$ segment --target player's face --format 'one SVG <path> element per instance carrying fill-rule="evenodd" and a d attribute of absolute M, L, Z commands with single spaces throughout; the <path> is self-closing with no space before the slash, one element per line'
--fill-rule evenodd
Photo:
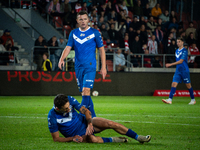
<path fill-rule="evenodd" d="M 177 40 L 177 45 L 178 47 L 182 47 L 183 45 L 183 41 L 179 40 Z"/>
<path fill-rule="evenodd" d="M 77 17 L 77 21 L 81 29 L 83 30 L 87 29 L 89 21 L 89 19 L 87 15 L 85 13 L 84 15 L 80 15 Z"/>
<path fill-rule="evenodd" d="M 64 106 L 63 105 L 61 109 L 59 109 L 60 112 L 65 113 L 69 113 L 71 111 L 70 107 L 70 103 L 68 101 Z"/>

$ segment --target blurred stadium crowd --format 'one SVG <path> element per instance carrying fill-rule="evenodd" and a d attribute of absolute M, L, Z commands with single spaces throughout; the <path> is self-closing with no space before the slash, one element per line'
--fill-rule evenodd
<path fill-rule="evenodd" d="M 96 1 L 88 0 L 36 0 L 32 3 L 25 1 L 21 1 L 21 5 L 19 0 L 11 0 L 11 4 L 10 7 L 15 8 L 20 8 L 28 9 L 33 8 L 40 13 L 41 16 L 45 18 L 48 12 L 54 19 L 51 22 L 56 27 L 55 21 L 67 27 L 67 37 L 72 29 L 79 27 L 76 21 L 76 14 L 80 11 L 87 11 L 90 19 L 89 26 L 99 30 L 102 36 L 104 45 L 106 49 L 106 54 L 113 54 L 117 57 L 113 60 L 113 55 L 107 55 L 107 59 L 113 61 L 116 66 L 116 71 L 123 71 L 126 67 L 126 60 L 128 60 L 132 63 L 133 67 L 141 67 L 141 61 L 143 61 L 144 67 L 163 67 L 163 58 L 156 54 L 173 54 L 167 57 L 166 62 L 174 62 L 175 60 L 174 54 L 177 48 L 176 41 L 177 37 L 182 37 L 185 41 L 184 45 L 188 50 L 188 54 L 198 56 L 189 56 L 188 61 L 190 68 L 200 68 L 200 54 L 199 49 L 200 33 L 197 20 L 190 21 L 192 18 L 186 18 L 186 12 L 183 12 L 183 6 L 187 6 L 187 1 L 174 0 L 170 11 L 168 6 L 169 1 L 162 2 L 155 0 L 94 0 Z M 51 47 L 58 47 L 65 48 L 66 42 L 62 38 L 58 39 L 55 37 L 49 37 L 49 41 L 45 41 L 43 37 L 39 36 L 35 42 L 35 46 L 43 46 L 44 48 Z M 12 51 L 17 49 L 13 44 L 11 35 L 9 30 L 5 30 L 1 38 L 1 43 L 0 48 L 7 51 Z M 58 70 L 57 65 L 62 49 L 50 48 L 50 59 L 52 63 L 52 70 Z M 39 48 L 35 48 L 34 53 L 34 60 L 37 65 L 37 70 L 41 70 L 43 61 L 43 53 L 41 53 Z M 8 52 L 6 57 L 8 61 L 14 61 Z M 140 54 L 145 54 L 143 58 Z M 180 16 L 183 13 L 182 17 L 180 21 Z"/>

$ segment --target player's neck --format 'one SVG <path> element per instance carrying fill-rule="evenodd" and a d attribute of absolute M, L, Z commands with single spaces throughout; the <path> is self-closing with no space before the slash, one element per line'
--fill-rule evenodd
<path fill-rule="evenodd" d="M 183 49 L 183 46 L 181 46 L 180 45 L 179 50 Z"/>
<path fill-rule="evenodd" d="M 84 28 L 79 27 L 79 30 L 82 32 L 88 31 L 87 30 L 91 27 L 87 26 L 88 27 Z"/>

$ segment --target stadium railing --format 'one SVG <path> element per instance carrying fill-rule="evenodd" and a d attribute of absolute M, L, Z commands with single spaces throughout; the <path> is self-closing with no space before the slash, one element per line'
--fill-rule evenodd
<path fill-rule="evenodd" d="M 129 72 L 130 71 L 148 71 L 157 70 L 158 72 L 163 71 L 169 72 L 166 69 L 165 64 L 169 62 L 169 59 L 173 59 L 171 61 L 175 62 L 175 58 L 174 54 L 147 54 L 130 54 L 125 56 L 126 67 L 127 67 L 125 71 Z M 36 70 L 36 66 L 37 66 L 34 62 L 33 58 L 34 56 L 34 49 L 37 48 L 44 49 L 44 51 L 48 51 L 50 57 L 50 50 L 51 48 L 56 49 L 64 49 L 60 47 L 48 47 L 46 48 L 38 46 L 34 46 L 30 52 L 24 52 L 16 51 L 16 50 L 11 52 L 7 51 L 8 52 L 0 52 L 0 55 L 1 59 L 0 60 L 4 60 L 6 58 L 2 59 L 4 57 L 5 57 L 4 53 L 13 53 L 15 61 L 13 63 L 9 63 L 9 66 L 4 65 L 0 65 L 0 70 Z M 118 49 L 116 48 L 112 48 L 113 52 L 109 52 L 108 54 L 108 49 L 104 49 L 106 50 L 106 55 L 107 67 L 108 71 L 115 71 L 115 61 L 114 61 L 117 56 L 114 52 Z M 71 56 L 64 60 L 66 65 L 63 70 L 64 71 L 70 70 L 71 69 L 67 69 L 67 65 L 70 61 L 70 63 L 74 63 L 74 59 L 75 55 L 74 52 Z M 100 56 L 99 52 L 97 51 L 96 55 L 97 63 L 97 71 L 99 71 L 101 67 L 101 63 Z M 147 55 L 150 58 L 151 62 L 151 68 L 145 67 L 144 59 Z M 195 72 L 200 72 L 200 68 L 190 68 Z M 138 59 L 134 59 L 133 55 L 138 56 L 142 56 Z M 200 57 L 200 55 L 188 55 L 188 57 L 192 56 L 196 56 Z M 134 66 L 135 61 L 138 65 L 139 66 Z M 170 69 L 174 72 L 175 67 Z M 119 49 L 126 50 L 122 48 L 121 48 Z M 157 62 L 156 63 L 156 64 L 153 63 Z"/>

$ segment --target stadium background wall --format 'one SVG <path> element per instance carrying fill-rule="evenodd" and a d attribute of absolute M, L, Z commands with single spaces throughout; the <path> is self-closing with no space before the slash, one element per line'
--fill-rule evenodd
<path fill-rule="evenodd" d="M 0 71 L 0 84 L 1 82 L 0 91 L 0 95 L 5 96 L 22 96 L 55 95 L 59 93 L 63 93 L 67 95 L 80 95 L 76 83 L 75 72 L 51 72 L 29 71 Z M 108 72 L 106 80 L 102 80 L 101 76 L 99 72 L 97 72 L 94 86 L 92 91 L 97 90 L 100 95 L 112 95 L 116 96 L 120 95 L 129 96 L 133 95 L 138 96 L 148 96 L 153 95 L 153 92 L 157 89 L 169 90 L 172 82 L 173 73 L 161 73 L 129 72 L 124 72 L 126 73 L 118 72 Z M 200 75 L 197 73 L 190 73 L 192 85 L 195 90 L 200 90 L 200 78 L 199 80 Z M 186 90 L 185 84 L 180 84 L 177 89 L 180 90 Z"/>

